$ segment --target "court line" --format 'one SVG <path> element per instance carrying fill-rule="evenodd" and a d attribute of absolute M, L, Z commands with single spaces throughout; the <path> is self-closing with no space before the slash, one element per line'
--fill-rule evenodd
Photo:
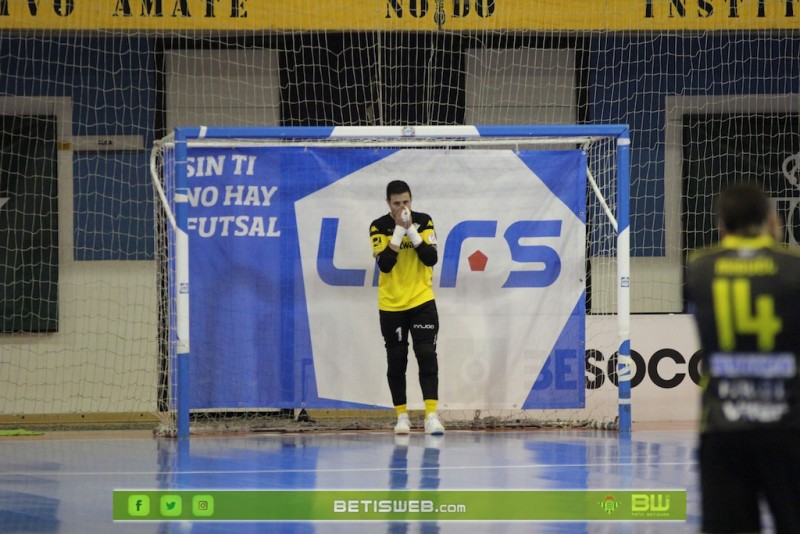
<path fill-rule="evenodd" d="M 328 473 L 353 472 L 368 473 L 373 472 L 408 471 L 451 470 L 499 470 L 522 469 L 557 468 L 583 468 L 633 466 L 639 467 L 646 466 L 695 466 L 697 461 L 690 462 L 664 462 L 654 463 L 620 462 L 581 464 L 577 463 L 569 464 L 536 464 L 520 465 L 448 466 L 393 468 L 340 468 L 334 469 L 328 468 L 245 470 L 201 470 L 135 471 L 81 472 L 37 471 L 22 471 L 0 472 L 0 477 L 7 476 L 34 475 L 63 476 L 87 476 L 91 477 L 114 476 L 174 475 L 201 475 L 218 474 L 223 475 L 254 474 Z"/>

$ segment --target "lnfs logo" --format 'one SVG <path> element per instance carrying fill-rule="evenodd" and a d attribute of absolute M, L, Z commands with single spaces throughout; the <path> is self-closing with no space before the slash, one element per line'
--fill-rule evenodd
<path fill-rule="evenodd" d="M 520 264 L 536 264 L 540 267 L 535 270 L 510 270 L 502 288 L 539 288 L 551 286 L 558 278 L 561 271 L 561 259 L 557 251 L 551 247 L 540 243 L 527 244 L 532 240 L 560 238 L 562 230 L 562 220 L 514 221 L 503 232 L 502 236 L 507 246 L 511 261 Z M 441 269 L 439 285 L 443 288 L 456 288 L 462 250 L 467 240 L 496 239 L 498 232 L 498 220 L 472 220 L 457 223 L 449 232 L 440 251 Z M 333 260 L 338 234 L 339 218 L 322 218 L 316 265 L 319 276 L 324 283 L 334 286 L 363 286 L 366 282 L 368 272 L 364 269 L 345 269 L 336 267 Z M 468 256 L 469 268 L 473 271 L 484 271 L 489 258 L 478 249 Z M 372 286 L 377 286 L 377 267 L 373 274 Z"/>

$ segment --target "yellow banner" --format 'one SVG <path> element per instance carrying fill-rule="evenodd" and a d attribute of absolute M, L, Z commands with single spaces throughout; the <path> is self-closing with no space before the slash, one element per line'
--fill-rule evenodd
<path fill-rule="evenodd" d="M 563 31 L 712 30 L 800 29 L 800 0 L 0 0 L 0 29 L 191 31 L 375 30 L 453 31 L 470 30 Z"/>

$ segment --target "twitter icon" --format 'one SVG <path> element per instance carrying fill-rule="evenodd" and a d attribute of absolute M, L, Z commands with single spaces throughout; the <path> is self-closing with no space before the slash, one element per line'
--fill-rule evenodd
<path fill-rule="evenodd" d="M 180 516 L 182 512 L 182 498 L 178 495 L 162 495 L 160 499 L 160 512 L 162 516 L 171 517 Z"/>

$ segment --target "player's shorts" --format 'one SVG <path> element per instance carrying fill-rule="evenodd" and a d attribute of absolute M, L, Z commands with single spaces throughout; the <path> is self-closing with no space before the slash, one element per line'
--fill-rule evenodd
<path fill-rule="evenodd" d="M 415 344 L 435 344 L 439 328 L 438 313 L 435 300 L 431 300 L 411 309 L 403 311 L 379 311 L 380 325 L 386 348 L 398 345 L 406 345 L 410 334 Z"/>
<path fill-rule="evenodd" d="M 760 498 L 767 503 L 774 522 L 776 533 L 800 533 L 800 429 L 788 430 L 761 430 L 703 433 L 700 438 L 699 458 L 702 507 L 702 532 L 709 533 L 736 532 L 761 532 Z"/>

